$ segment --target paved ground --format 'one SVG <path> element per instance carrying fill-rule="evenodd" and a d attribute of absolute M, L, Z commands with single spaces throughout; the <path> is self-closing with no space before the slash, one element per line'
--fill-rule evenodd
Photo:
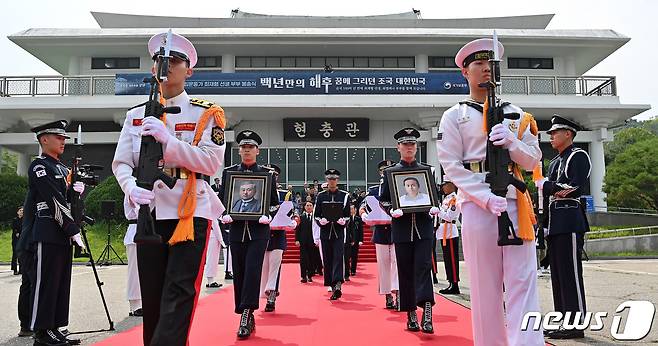
<path fill-rule="evenodd" d="M 656 305 L 658 301 L 658 260 L 611 260 L 607 261 L 589 261 L 584 266 L 584 278 L 586 287 L 588 311 L 607 311 L 609 317 L 604 322 L 606 327 L 600 332 L 588 331 L 585 339 L 574 342 L 555 342 L 556 345 L 617 345 L 610 335 L 611 317 L 620 303 L 627 300 L 647 300 Z M 90 267 L 76 265 L 73 269 L 70 326 L 71 331 L 106 329 L 108 324 L 95 280 Z M 16 336 L 19 326 L 16 314 L 16 305 L 20 276 L 13 276 L 8 265 L 0 265 L 0 306 L 4 312 L 0 316 L 0 345 L 32 345 L 32 338 L 20 338 Z M 98 267 L 99 275 L 104 283 L 103 290 L 116 330 L 121 331 L 131 328 L 141 322 L 140 318 L 128 316 L 128 304 L 125 298 L 125 266 Z M 549 277 L 539 277 L 541 305 L 545 313 L 553 308 Z M 461 262 L 462 282 L 462 295 L 451 299 L 469 307 L 468 273 Z M 635 345 L 649 345 L 658 343 L 658 322 L 654 321 L 653 327 L 649 335 L 641 342 L 627 343 Z M 90 344 L 106 337 L 112 332 L 81 334 L 85 344 Z M 202 297 L 215 291 L 204 287 Z M 444 286 L 442 281 L 436 288 L 438 290 Z M 436 323 L 434 328 L 442 328 Z M 230 329 L 234 326 L 223 326 Z M 439 274 L 440 279 L 445 275 Z"/>

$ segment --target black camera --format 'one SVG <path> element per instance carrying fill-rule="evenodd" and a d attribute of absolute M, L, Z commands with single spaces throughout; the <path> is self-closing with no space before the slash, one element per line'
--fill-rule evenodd
<path fill-rule="evenodd" d="M 81 165 L 78 173 L 77 181 L 81 181 L 87 186 L 91 186 L 93 187 L 98 185 L 100 181 L 99 175 L 95 175 L 95 171 L 103 169 L 103 166 L 91 164 L 85 164 Z"/>

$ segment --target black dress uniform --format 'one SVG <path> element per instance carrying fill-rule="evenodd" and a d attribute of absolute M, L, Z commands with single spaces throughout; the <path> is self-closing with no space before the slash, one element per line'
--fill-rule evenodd
<path fill-rule="evenodd" d="M 326 190 L 317 194 L 314 216 L 316 221 L 320 227 L 320 237 L 323 257 L 324 275 L 324 285 L 332 287 L 334 293 L 331 299 L 337 299 L 342 295 L 341 285 L 344 280 L 344 266 L 343 262 L 344 258 L 344 252 L 345 226 L 341 226 L 338 222 L 330 222 L 324 226 L 318 221 L 324 217 L 322 208 L 323 202 L 339 202 L 343 203 L 343 210 L 342 217 L 349 217 L 350 213 L 349 204 L 349 193 L 338 188 L 334 191 Z M 328 169 L 324 174 L 329 178 L 333 177 L 337 178 L 341 175 L 337 169 Z"/>
<path fill-rule="evenodd" d="M 418 212 L 416 213 L 405 213 L 401 217 L 392 219 L 392 239 L 395 246 L 399 280 L 399 291 L 400 303 L 399 310 L 415 314 L 416 307 L 422 307 L 430 313 L 427 320 L 431 320 L 431 307 L 435 304 L 432 277 L 432 247 L 434 235 L 432 217 L 426 212 Z M 408 162 L 402 161 L 386 169 L 381 189 L 380 201 L 384 207 L 389 207 L 391 203 L 391 184 L 388 180 L 386 172 L 392 169 L 413 170 L 426 166 L 415 161 Z M 410 141 L 414 143 L 421 134 L 415 129 L 404 129 L 394 135 L 399 143 Z M 428 308 L 427 303 L 432 304 Z M 409 329 L 417 330 L 417 327 Z"/>
<path fill-rule="evenodd" d="M 21 284 L 19 289 L 18 306 L 18 315 L 21 329 L 19 336 L 28 336 L 32 334 L 31 325 L 31 320 L 33 304 L 32 288 L 36 280 L 36 275 L 34 263 L 35 257 L 35 245 L 33 242 L 33 227 L 36 216 L 35 190 L 28 190 L 24 206 L 24 216 L 22 220 L 22 231 L 16 247 L 19 258 L 19 263 L 21 270 Z"/>
<path fill-rule="evenodd" d="M 312 229 L 314 220 L 313 219 L 313 215 L 309 213 L 303 212 L 300 216 L 300 222 L 295 231 L 295 241 L 300 242 L 300 270 L 302 282 L 312 281 L 312 277 L 315 273 L 315 269 L 313 265 L 312 255 L 315 248 Z"/>
<path fill-rule="evenodd" d="M 359 242 L 363 242 L 363 223 L 360 217 L 356 215 L 353 215 L 347 220 L 346 229 L 345 254 L 345 276 L 347 279 L 350 275 L 354 275 L 356 274 L 359 246 Z"/>
<path fill-rule="evenodd" d="M 56 158 L 45 154 L 36 158 L 31 164 L 28 171 L 28 196 L 31 196 L 34 205 L 24 209 L 29 212 L 35 212 L 31 232 L 31 239 L 35 253 L 32 272 L 35 276 L 32 287 L 32 305 L 31 329 L 35 331 L 37 339 L 34 344 L 49 344 L 39 340 L 58 340 L 65 343 L 64 338 L 57 328 L 68 325 L 72 258 L 71 237 L 81 232 L 79 226 L 74 222 L 70 208 L 69 185 L 67 181 L 69 169 Z M 55 134 L 69 138 L 65 133 L 66 121 L 57 121 L 31 129 L 38 137 L 44 134 Z"/>
<path fill-rule="evenodd" d="M 570 145 L 552 160 L 549 169 L 549 174 L 542 187 L 544 196 L 549 196 L 548 253 L 550 263 L 554 305 L 555 311 L 564 312 L 571 312 L 571 323 L 575 312 L 580 311 L 584 316 L 586 312 L 585 295 L 582 272 L 582 256 L 584 241 L 584 233 L 588 231 L 588 224 L 580 198 L 587 183 L 591 168 L 590 156 L 585 151 Z M 580 128 L 577 124 L 558 116 L 553 116 L 550 132 L 560 129 L 566 129 L 576 133 Z"/>
<path fill-rule="evenodd" d="M 253 312 L 259 308 L 259 299 L 263 261 L 270 237 L 270 229 L 269 225 L 259 223 L 258 221 L 234 220 L 229 227 L 231 257 L 232 257 L 234 297 L 234 312 L 242 315 L 239 337 L 248 337 L 253 329 Z M 225 200 L 224 194 L 227 187 L 226 173 L 230 171 L 241 172 L 262 172 L 273 173 L 266 167 L 255 163 L 249 167 L 242 163 L 225 168 L 222 177 L 222 184 L 225 188 L 220 193 L 220 199 Z M 236 137 L 236 142 L 240 145 L 248 144 L 257 146 L 262 143 L 262 139 L 255 132 L 247 130 L 239 133 Z M 279 205 L 275 179 L 272 175 L 269 189 L 270 197 L 270 206 L 274 207 Z M 242 330 L 244 320 L 248 325 L 246 330 Z"/>

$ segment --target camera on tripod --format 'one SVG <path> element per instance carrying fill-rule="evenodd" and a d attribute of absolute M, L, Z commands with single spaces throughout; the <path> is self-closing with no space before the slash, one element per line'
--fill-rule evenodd
<path fill-rule="evenodd" d="M 94 187 L 98 185 L 100 181 L 99 175 L 95 174 L 95 171 L 104 169 L 99 165 L 89 164 L 85 164 L 80 166 L 78 174 L 78 180 L 84 183 L 85 185 Z"/>

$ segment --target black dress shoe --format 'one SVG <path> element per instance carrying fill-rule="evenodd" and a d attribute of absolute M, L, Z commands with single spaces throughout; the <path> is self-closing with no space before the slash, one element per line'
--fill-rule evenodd
<path fill-rule="evenodd" d="M 308 279 L 308 281 L 309 283 L 313 282 L 312 277 L 313 276 L 309 276 Z"/>
<path fill-rule="evenodd" d="M 444 294 L 456 295 L 460 294 L 460 290 L 458 284 L 456 283 L 450 283 L 450 284 L 447 288 L 440 290 L 439 289 L 439 293 Z"/>
<path fill-rule="evenodd" d="M 230 273 L 226 273 L 225 276 L 225 280 L 233 280 L 233 275 Z"/>
<path fill-rule="evenodd" d="M 300 282 L 303 283 L 307 283 L 308 282 L 307 277 L 306 279 L 305 277 L 301 279 Z"/>
<path fill-rule="evenodd" d="M 68 345 L 68 343 L 59 339 L 53 330 L 39 330 L 35 332 L 34 343 L 33 345 L 38 346 L 63 346 Z"/>
<path fill-rule="evenodd" d="M 19 337 L 25 337 L 34 335 L 34 332 L 28 328 L 24 328 L 22 326 L 18 334 Z"/>
<path fill-rule="evenodd" d="M 66 342 L 66 344 L 71 345 L 80 345 L 82 340 L 78 339 L 72 338 L 69 336 L 70 334 L 67 329 L 63 330 L 67 332 L 66 333 L 65 335 L 64 332 L 60 331 L 57 329 L 53 330 L 53 331 L 60 341 Z"/>
<path fill-rule="evenodd" d="M 350 280 L 349 276 L 346 276 L 345 279 L 345 281 L 350 281 Z"/>
<path fill-rule="evenodd" d="M 210 288 L 219 288 L 223 286 L 223 285 L 216 282 L 213 282 L 205 285 L 207 286 L 205 287 Z"/>
<path fill-rule="evenodd" d="M 408 311 L 407 314 L 407 330 L 415 332 L 419 331 L 420 329 L 417 318 L 416 312 L 415 310 L 413 311 Z"/>
<path fill-rule="evenodd" d="M 268 301 L 266 304 L 264 311 L 267 312 L 271 312 L 275 310 L 275 302 Z"/>
<path fill-rule="evenodd" d="M 547 336 L 551 339 L 571 339 L 584 338 L 584 331 L 575 329 L 569 330 L 561 328 L 560 329 L 550 332 Z"/>
<path fill-rule="evenodd" d="M 432 305 L 430 302 L 426 302 L 424 306 L 423 313 L 423 315 L 421 323 L 421 329 L 423 333 L 433 334 L 434 332 L 432 322 Z"/>
<path fill-rule="evenodd" d="M 244 339 L 248 338 L 251 334 L 252 330 L 251 326 L 252 324 L 250 321 L 252 315 L 249 309 L 245 309 L 241 315 L 241 317 L 239 327 L 237 334 L 238 338 L 243 339 Z"/>
<path fill-rule="evenodd" d="M 356 272 L 351 272 L 350 274 L 351 276 L 355 276 L 356 274 Z"/>
<path fill-rule="evenodd" d="M 334 289 L 331 298 L 330 296 L 330 300 L 335 300 L 339 299 L 342 295 L 341 287 L 337 284 Z"/>
<path fill-rule="evenodd" d="M 395 308 L 395 304 L 393 296 L 390 294 L 386 294 L 386 309 L 393 309 Z"/>
<path fill-rule="evenodd" d="M 142 308 L 138 308 L 140 309 L 136 309 L 136 310 L 129 313 L 129 316 L 140 317 L 144 316 L 143 315 L 143 312 Z"/>

